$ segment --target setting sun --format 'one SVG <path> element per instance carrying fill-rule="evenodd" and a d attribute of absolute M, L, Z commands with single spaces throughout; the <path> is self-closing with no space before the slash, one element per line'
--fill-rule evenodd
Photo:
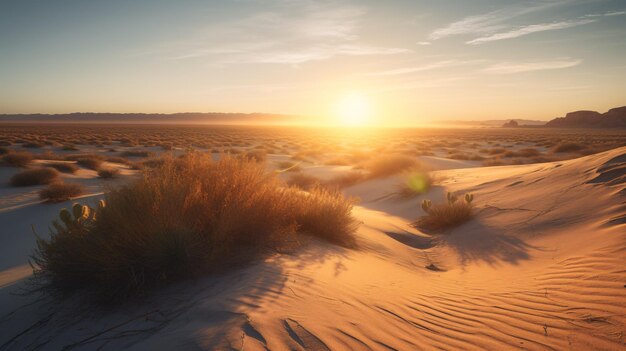
<path fill-rule="evenodd" d="M 336 114 L 341 124 L 348 126 L 360 126 L 370 123 L 369 119 L 371 115 L 371 106 L 367 97 L 359 93 L 352 93 L 346 96 L 338 103 Z"/>

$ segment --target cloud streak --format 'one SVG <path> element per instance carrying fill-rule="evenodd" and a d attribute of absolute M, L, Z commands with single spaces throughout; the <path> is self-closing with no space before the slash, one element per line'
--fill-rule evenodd
<path fill-rule="evenodd" d="M 562 69 L 576 66 L 582 63 L 582 60 L 578 59 L 572 59 L 568 58 L 566 59 L 560 59 L 548 61 L 515 63 L 507 62 L 494 64 L 483 69 L 484 72 L 494 74 L 511 74 L 547 70 Z"/>
<path fill-rule="evenodd" d="M 182 47 L 171 51 L 178 52 L 169 59 L 189 59 L 206 58 L 215 64 L 222 65 L 246 63 L 251 64 L 298 64 L 329 59 L 336 56 L 390 55 L 413 52 L 405 48 L 376 46 L 365 43 L 359 37 L 360 22 L 367 11 L 363 7 L 345 4 L 322 3 L 311 0 L 296 0 L 276 3 L 260 12 L 254 12 L 250 15 L 239 20 L 213 24 L 205 29 L 205 35 L 199 35 L 191 46 L 187 43 Z"/>
<path fill-rule="evenodd" d="M 478 15 L 469 16 L 438 29 L 434 30 L 429 36 L 429 40 L 436 40 L 456 35 L 475 34 L 485 34 L 494 32 L 508 27 L 504 22 L 520 16 L 545 9 L 554 6 L 564 3 L 561 1 L 560 2 L 544 3 L 539 3 L 534 6 L 506 8 Z"/>
<path fill-rule="evenodd" d="M 526 7 L 514 7 L 506 8 L 478 15 L 469 16 L 443 27 L 434 30 L 427 38 L 432 41 L 452 36 L 473 34 L 480 35 L 479 37 L 465 42 L 466 44 L 475 45 L 494 41 L 517 38 L 534 33 L 570 28 L 595 22 L 604 17 L 609 17 L 626 15 L 626 11 L 615 11 L 603 13 L 587 14 L 574 19 L 555 21 L 556 22 L 533 24 L 526 25 L 516 28 L 512 28 L 507 22 L 515 18 L 552 7 L 560 5 L 567 4 L 567 1 L 556 1 L 552 2 L 545 2 Z"/>
<path fill-rule="evenodd" d="M 534 33 L 569 28 L 595 22 L 597 20 L 591 19 L 577 19 L 579 20 L 574 20 L 551 23 L 538 24 L 528 25 L 523 27 L 508 31 L 493 34 L 477 38 L 466 42 L 468 44 L 475 45 L 500 40 L 517 38 Z"/>
<path fill-rule="evenodd" d="M 365 73 L 364 76 L 377 77 L 391 76 L 395 76 L 415 73 L 420 72 L 433 70 L 443 68 L 464 66 L 481 63 L 485 61 L 481 60 L 443 60 L 445 61 L 440 61 L 417 66 L 405 67 L 391 70 L 376 72 Z"/>

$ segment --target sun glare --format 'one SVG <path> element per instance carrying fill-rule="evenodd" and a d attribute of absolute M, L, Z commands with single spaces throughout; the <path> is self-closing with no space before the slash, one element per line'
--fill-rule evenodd
<path fill-rule="evenodd" d="M 337 116 L 342 125 L 351 126 L 362 126 L 368 123 L 369 118 L 371 114 L 371 106 L 366 96 L 358 93 L 351 93 L 343 98 L 339 103 L 337 107 Z"/>

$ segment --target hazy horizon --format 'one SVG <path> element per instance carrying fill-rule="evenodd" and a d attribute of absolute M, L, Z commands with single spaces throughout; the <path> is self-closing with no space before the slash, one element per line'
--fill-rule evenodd
<path fill-rule="evenodd" d="M 177 113 L 187 111 L 211 111 L 229 113 L 260 113 L 309 116 L 330 120 L 347 115 L 351 122 L 378 124 L 418 124 L 429 121 L 511 119 L 549 120 L 575 110 L 595 110 L 601 112 L 624 105 L 623 91 L 626 69 L 623 59 L 626 55 L 626 3 L 614 0 L 526 1 L 496 0 L 430 2 L 426 1 L 369 1 L 247 0 L 222 2 L 184 1 L 172 3 L 146 1 L 128 2 L 49 1 L 5 1 L 0 17 L 0 77 L 0 114 L 69 113 L 77 111 L 127 113 Z"/>

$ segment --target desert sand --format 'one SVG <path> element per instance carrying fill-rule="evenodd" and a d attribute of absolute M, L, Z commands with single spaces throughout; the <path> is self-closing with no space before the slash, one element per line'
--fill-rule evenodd
<path fill-rule="evenodd" d="M 297 252 L 277 253 L 263 261 L 216 276 L 180 283 L 162 290 L 142 301 L 132 301 L 111 311 L 96 309 L 78 297 L 60 302 L 38 293 L 28 293 L 30 270 L 28 258 L 36 243 L 31 224 L 39 235 L 47 236 L 47 226 L 68 203 L 42 204 L 33 189 L 0 188 L 0 350 L 31 350 L 43 347 L 52 350 L 196 350 L 200 349 L 273 350 L 484 350 L 626 350 L 626 191 L 626 147 L 621 148 L 572 160 L 535 164 L 483 168 L 474 162 L 424 158 L 443 182 L 422 195 L 405 201 L 392 196 L 400 176 L 372 180 L 344 189 L 347 195 L 361 198 L 353 213 L 362 223 L 357 233 L 358 249 L 344 249 L 312 239 Z M 447 191 L 475 194 L 476 218 L 446 234 L 430 235 L 413 228 L 410 223 L 423 214 L 419 204 L 424 198 L 442 202 Z M 94 203 L 102 196 L 102 186 L 92 173 L 83 170 L 69 177 L 88 186 L 90 194 L 74 201 Z M 340 166 L 302 170 L 322 177 L 325 172 L 342 172 Z M 14 169 L 1 168 L 5 180 Z"/>

